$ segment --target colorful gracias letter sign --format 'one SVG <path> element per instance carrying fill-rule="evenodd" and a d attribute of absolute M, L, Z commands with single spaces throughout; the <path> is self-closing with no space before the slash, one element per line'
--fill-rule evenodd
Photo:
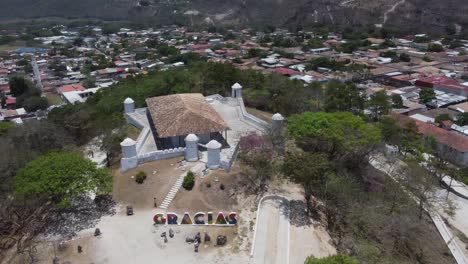
<path fill-rule="evenodd" d="M 193 218 L 186 211 L 181 219 L 176 213 L 166 213 L 159 213 L 155 214 L 153 218 L 154 224 L 159 225 L 203 225 L 226 226 L 232 226 L 237 224 L 236 214 L 235 212 L 231 212 L 226 216 L 223 212 L 219 212 L 215 220 L 213 217 L 214 216 L 213 212 L 203 213 L 205 212 L 199 212 L 195 214 Z"/>

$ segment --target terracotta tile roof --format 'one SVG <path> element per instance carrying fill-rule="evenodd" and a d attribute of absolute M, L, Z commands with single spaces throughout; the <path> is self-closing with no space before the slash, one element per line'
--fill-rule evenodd
<path fill-rule="evenodd" d="M 157 97 L 145 99 L 151 115 L 152 120 L 159 137 L 164 138 L 169 137 L 186 135 L 191 134 L 207 134 L 213 132 L 218 132 L 223 131 L 229 128 L 223 119 L 205 100 L 202 94 L 177 94 Z"/>
<path fill-rule="evenodd" d="M 275 72 L 280 73 L 278 74 L 290 76 L 301 74 L 298 72 L 287 68 L 279 67 L 280 68 L 275 68 Z"/>
<path fill-rule="evenodd" d="M 405 126 L 407 123 L 414 122 L 418 128 L 418 133 L 425 135 L 431 135 L 436 138 L 437 142 L 447 146 L 460 152 L 468 152 L 468 138 L 457 133 L 446 130 L 431 124 L 416 120 L 404 115 L 393 113 L 392 116 L 394 118 L 398 121 L 400 125 Z"/>
<path fill-rule="evenodd" d="M 82 91 L 86 89 L 80 84 L 72 84 L 70 85 L 66 85 L 59 88 L 61 89 L 59 89 L 61 93 L 75 91 Z"/>

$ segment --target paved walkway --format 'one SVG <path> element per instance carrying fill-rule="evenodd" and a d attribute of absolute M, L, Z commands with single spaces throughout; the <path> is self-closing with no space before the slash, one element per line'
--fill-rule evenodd
<path fill-rule="evenodd" d="M 255 264 L 289 264 L 289 238 L 290 234 L 289 209 L 289 201 L 288 199 L 276 196 L 266 196 L 260 200 L 256 222 L 254 239 L 250 263 Z"/>
<path fill-rule="evenodd" d="M 166 210 L 168 208 L 178 192 L 182 185 L 184 177 L 185 177 L 188 171 L 183 173 L 182 173 L 178 178 L 163 201 L 160 205 L 159 208 Z M 193 172 L 193 173 L 198 174 L 205 168 L 205 164 L 203 163 L 197 163 L 197 164 L 189 170 Z"/>

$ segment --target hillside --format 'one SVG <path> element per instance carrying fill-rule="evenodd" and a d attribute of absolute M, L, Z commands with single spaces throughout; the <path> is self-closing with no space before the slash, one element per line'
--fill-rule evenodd
<path fill-rule="evenodd" d="M 317 23 L 332 25 L 384 24 L 388 26 L 414 32 L 442 32 L 447 24 L 456 24 L 464 34 L 468 36 L 468 2 L 464 0 L 446 0 L 442 1 L 432 0 L 229 0 L 193 0 L 189 1 L 175 0 L 79 0 L 0 0 L 0 19 L 34 18 L 55 16 L 69 18 L 95 18 L 107 20 L 134 19 L 153 21 L 159 23 L 170 23 L 176 21 L 188 23 L 219 23 L 257 25 L 292 26 L 300 25 L 305 26 Z"/>

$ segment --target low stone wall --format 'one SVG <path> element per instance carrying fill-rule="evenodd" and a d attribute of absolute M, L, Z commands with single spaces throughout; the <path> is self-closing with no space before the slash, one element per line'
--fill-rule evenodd
<path fill-rule="evenodd" d="M 146 126 L 140 122 L 135 118 L 132 115 L 128 114 L 124 114 L 126 119 L 128 123 L 133 125 L 139 129 L 143 130 L 142 129 Z"/>
<path fill-rule="evenodd" d="M 229 156 L 225 157 L 221 157 L 221 168 L 228 172 L 230 171 L 233 164 L 236 158 L 239 150 L 239 144 L 237 143 L 232 147 L 232 151 Z"/>
<path fill-rule="evenodd" d="M 145 127 L 140 133 L 136 141 L 136 147 L 137 153 L 140 153 L 141 149 L 144 145 L 144 144 L 148 138 L 151 134 L 151 130 L 147 127 Z"/>
<path fill-rule="evenodd" d="M 250 122 L 251 122 L 260 128 L 264 129 L 266 131 L 270 130 L 272 125 L 254 116 L 246 111 L 243 99 L 241 98 L 236 99 L 238 100 L 241 111 L 241 113 L 243 117 L 244 118 Z"/>
<path fill-rule="evenodd" d="M 179 156 L 184 156 L 185 150 L 186 149 L 181 147 L 179 148 L 170 149 L 164 150 L 160 150 L 143 154 L 139 155 L 138 156 L 138 164 L 140 164 L 152 161 L 171 158 Z"/>

